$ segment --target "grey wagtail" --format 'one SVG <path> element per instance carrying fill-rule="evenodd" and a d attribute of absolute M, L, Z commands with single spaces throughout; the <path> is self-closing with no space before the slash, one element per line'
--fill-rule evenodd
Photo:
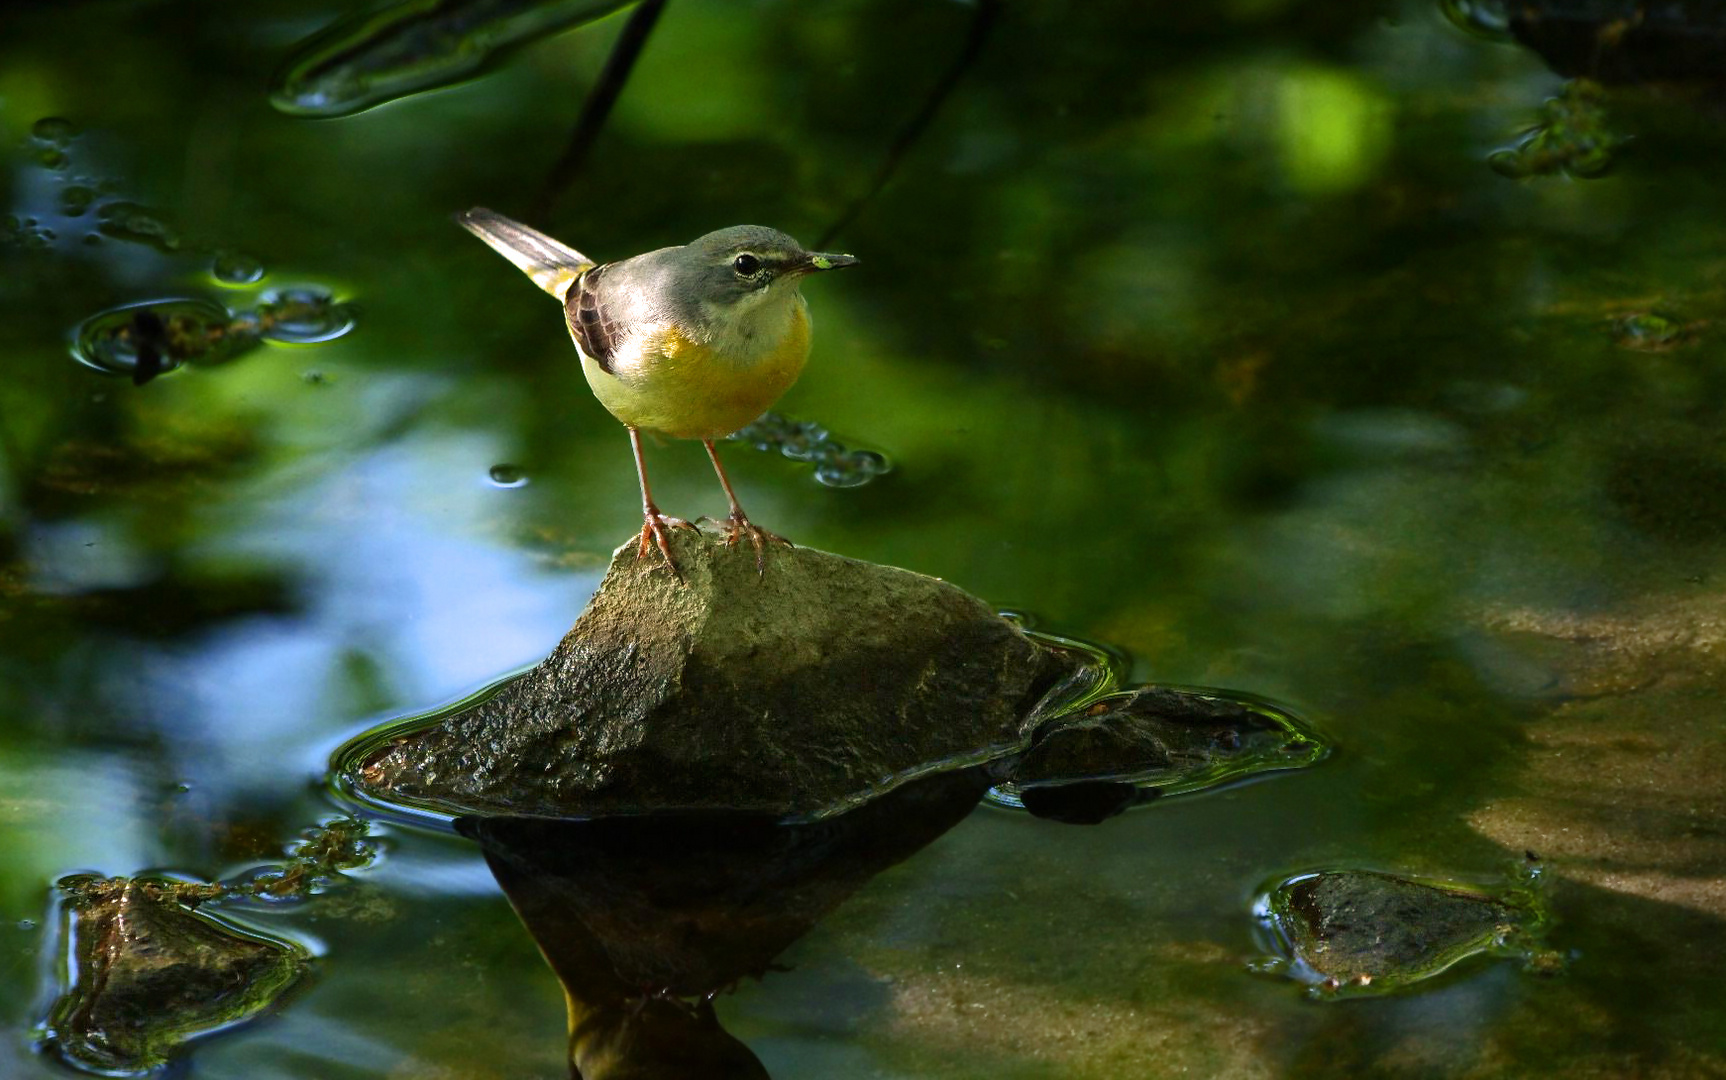
<path fill-rule="evenodd" d="M 811 319 L 799 286 L 805 274 L 856 265 L 853 255 L 807 252 L 792 237 L 767 227 L 742 225 L 711 232 L 686 245 L 660 249 L 603 265 L 550 237 L 488 209 L 475 208 L 456 215 L 456 220 L 523 271 L 542 289 L 563 303 L 567 326 L 580 355 L 584 374 L 595 396 L 629 431 L 640 482 L 644 519 L 637 555 L 644 558 L 655 543 L 675 575 L 678 571 L 667 540 L 669 528 L 695 526 L 660 512 L 651 497 L 641 447 L 641 430 L 702 440 L 731 506 L 724 533 L 727 545 L 746 535 L 755 548 L 758 572 L 764 572 L 764 543 L 789 542 L 749 522 L 727 478 L 713 442 L 756 420 L 797 380 L 810 352 Z"/>

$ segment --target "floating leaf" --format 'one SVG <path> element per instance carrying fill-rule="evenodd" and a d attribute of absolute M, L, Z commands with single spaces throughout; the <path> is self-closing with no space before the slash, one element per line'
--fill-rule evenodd
<path fill-rule="evenodd" d="M 628 5 L 628 0 L 409 0 L 388 7 L 341 20 L 300 44 L 274 81 L 270 99 L 275 108 L 291 115 L 328 118 L 351 115 L 399 98 L 475 77 L 501 61 L 514 49 L 545 36 L 592 22 Z"/>

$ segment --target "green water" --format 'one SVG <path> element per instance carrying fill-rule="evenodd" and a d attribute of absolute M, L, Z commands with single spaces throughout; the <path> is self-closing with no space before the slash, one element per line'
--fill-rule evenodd
<path fill-rule="evenodd" d="M 722 448 L 750 516 L 799 543 L 936 574 L 1061 632 L 1125 649 L 1135 680 L 1232 688 L 1287 704 L 1338 744 L 1322 766 L 1073 828 L 988 808 L 867 887 L 781 959 L 792 968 L 719 1000 L 721 1018 L 779 1077 L 1726 1075 L 1726 802 L 1720 701 L 1726 700 L 1726 406 L 1720 321 L 1726 300 L 1726 106 L 1687 90 L 1603 92 L 1614 157 L 1604 176 L 1506 178 L 1486 162 L 1551 113 L 1564 85 L 1533 52 L 1462 33 L 1431 4 L 1231 2 L 1214 5 L 1004 4 L 973 64 L 879 195 L 827 245 L 865 263 L 806 287 L 816 321 L 814 358 L 780 409 L 890 457 L 894 471 L 855 488 L 822 486 L 809 465 L 736 444 Z M 453 700 L 549 652 L 640 520 L 626 437 L 584 387 L 554 304 L 448 218 L 475 203 L 523 216 L 540 196 L 625 15 L 527 46 L 479 80 L 332 121 L 288 116 L 270 105 L 271 75 L 341 4 L 27 3 L 0 14 L 0 863 L 0 1074 L 65 1075 L 30 1047 L 51 992 L 49 886 L 68 872 L 240 874 L 337 810 L 323 777 L 331 750 L 374 723 Z M 740 221 L 774 225 L 811 244 L 847 211 L 967 39 L 977 8 L 932 0 L 670 3 L 592 153 L 540 224 L 596 258 L 621 257 Z M 381 858 L 332 897 L 259 915 L 321 953 L 315 977 L 279 1015 L 200 1048 L 196 1076 L 225 1078 L 563 1077 L 562 996 L 471 844 L 386 825 Z M 1268 880 L 1341 865 L 1491 882 L 1530 849 L 1542 855 L 1565 973 L 1543 978 L 1497 961 L 1459 967 L 1426 992 L 1339 1003 L 1309 1002 L 1295 983 L 1254 976 L 1253 898 Z M 253 312 L 269 293 L 301 287 L 353 305 L 354 329 L 318 345 L 271 342 L 136 384 L 71 359 L 75 328 L 117 305 L 181 297 Z M 648 446 L 655 496 L 668 513 L 720 515 L 726 505 L 696 444 Z"/>

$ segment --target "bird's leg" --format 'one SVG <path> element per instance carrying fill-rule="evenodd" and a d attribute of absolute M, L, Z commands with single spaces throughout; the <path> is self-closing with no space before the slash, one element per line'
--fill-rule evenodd
<path fill-rule="evenodd" d="M 646 475 L 639 430 L 632 426 L 627 429 L 630 436 L 642 494 L 644 521 L 638 547 L 638 558 L 646 557 L 653 546 L 657 545 L 671 571 L 681 580 L 681 575 L 668 544 L 668 528 L 682 527 L 698 532 L 695 526 L 685 520 L 663 514 L 652 500 Z"/>
<path fill-rule="evenodd" d="M 741 507 L 730 484 L 716 450 L 713 440 L 702 440 L 730 503 L 730 510 L 725 527 L 724 540 L 729 545 L 735 544 L 741 536 L 748 536 L 755 549 L 758 573 L 764 575 L 765 564 L 764 547 L 766 543 L 771 542 L 792 546 L 791 542 L 750 522 Z"/>

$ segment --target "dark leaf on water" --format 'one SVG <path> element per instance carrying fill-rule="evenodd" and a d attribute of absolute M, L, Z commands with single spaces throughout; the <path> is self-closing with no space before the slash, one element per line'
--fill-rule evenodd
<path fill-rule="evenodd" d="M 357 14 L 341 20 L 301 43 L 275 78 L 269 99 L 278 110 L 292 115 L 328 118 L 348 116 L 405 96 L 477 77 L 516 48 L 545 36 L 595 21 L 627 5 L 626 0 L 410 0 L 381 9 Z"/>

